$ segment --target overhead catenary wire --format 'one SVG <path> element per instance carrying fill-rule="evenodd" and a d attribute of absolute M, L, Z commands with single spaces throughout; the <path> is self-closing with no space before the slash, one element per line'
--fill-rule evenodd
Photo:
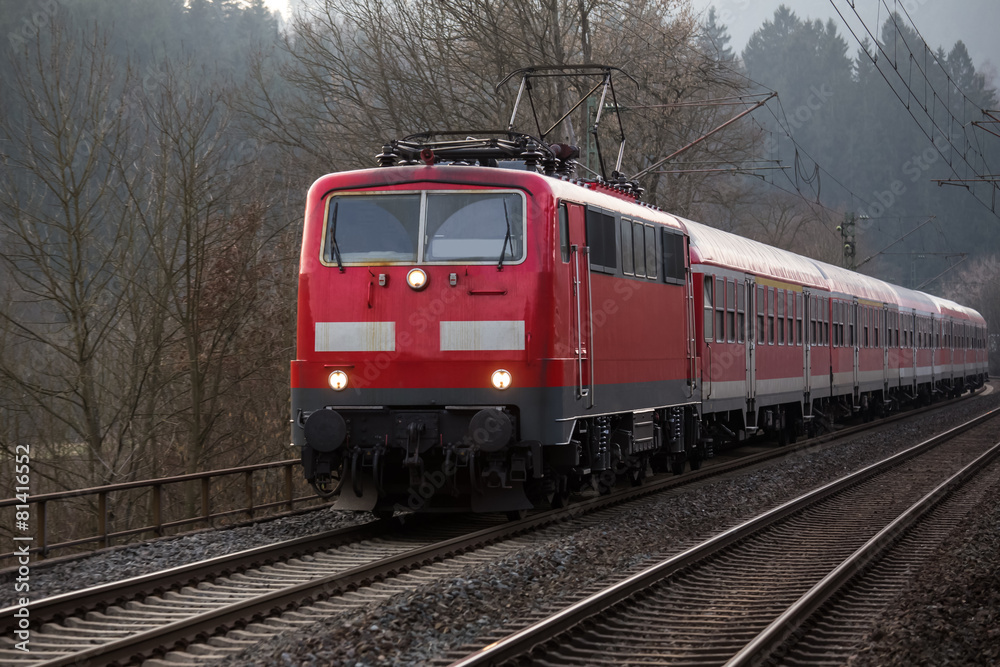
<path fill-rule="evenodd" d="M 835 0 L 830 0 L 834 9 L 856 41 L 862 46 L 861 50 L 872 63 L 875 68 L 921 131 L 945 161 L 959 181 L 963 180 L 954 163 L 937 144 L 931 133 L 918 118 L 910 105 L 891 82 L 884 67 L 880 65 L 876 56 L 868 52 L 857 32 L 849 23 Z M 917 97 L 909 83 L 901 75 L 898 68 L 898 58 L 890 56 L 884 47 L 861 17 L 854 3 L 848 0 L 848 4 L 879 52 L 894 65 L 891 70 L 910 96 L 917 100 Z M 951 139 L 951 133 L 942 129 L 932 113 L 927 111 L 925 98 L 925 104 L 919 106 L 933 126 L 952 150 L 979 179 L 983 178 L 973 164 L 968 160 L 967 153 L 958 148 Z M 987 203 L 969 187 L 974 198 L 995 216 L 1000 217 L 995 205 L 995 192 L 998 184 L 993 182 L 993 202 Z M 914 55 L 902 35 L 899 25 L 894 16 L 891 16 L 898 38 L 893 40 L 895 50 L 901 41 L 912 59 Z M 949 96 L 953 86 L 965 99 L 970 99 L 961 90 L 941 63 L 933 56 L 945 74 L 949 83 L 947 92 Z M 918 69 L 934 94 L 934 99 L 941 101 L 940 95 L 924 71 L 917 64 Z M 950 109 L 950 101 L 946 101 L 945 110 L 951 119 L 961 124 Z M 910 18 L 907 14 L 912 26 L 925 48 L 929 48 Z M 964 137 L 968 144 L 968 136 Z M 985 168 L 985 157 L 983 163 Z"/>
<path fill-rule="evenodd" d="M 770 104 L 765 105 L 786 137 L 792 142 L 796 149 L 814 163 L 814 174 L 810 177 L 810 181 L 819 178 L 816 174 L 823 173 L 845 192 L 855 204 L 855 208 L 862 204 L 870 210 L 875 208 L 873 204 L 853 191 L 809 154 L 792 135 L 790 122 L 784 109 L 780 97 L 776 97 L 778 107 L 784 122 L 775 114 Z M 764 91 L 761 95 L 772 93 L 778 94 L 774 90 L 724 62 L 717 62 L 718 68 Z M 833 212 L 833 210 L 818 201 L 818 192 L 814 191 L 812 197 L 806 195 L 801 188 L 789 175 L 786 170 L 780 170 L 788 180 L 794 192 L 779 187 L 778 189 L 799 197 L 811 205 L 820 205 L 823 209 Z M 645 25 L 661 35 L 668 36 L 661 26 L 651 24 L 644 17 L 637 15 L 628 5 L 618 7 L 621 14 Z M 682 49 L 702 58 L 709 58 L 706 54 L 683 40 L 676 45 Z M 624 28 L 628 27 L 622 19 L 616 16 L 608 16 L 609 20 L 616 21 Z M 775 187 L 773 182 L 759 176 L 763 182 Z M 651 47 L 656 46 L 647 39 L 643 38 L 647 45 Z"/>

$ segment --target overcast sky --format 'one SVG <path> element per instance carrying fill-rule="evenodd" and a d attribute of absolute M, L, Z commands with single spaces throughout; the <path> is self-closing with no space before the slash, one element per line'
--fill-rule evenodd
<path fill-rule="evenodd" d="M 985 73 L 993 87 L 1000 87 L 1000 39 L 996 36 L 1000 28 L 1000 0 L 852 0 L 870 30 L 876 35 L 887 14 L 886 6 L 905 8 L 918 29 L 934 50 L 941 46 L 948 52 L 959 38 L 966 44 L 977 70 Z M 787 5 L 801 18 L 826 20 L 832 18 L 836 21 L 841 35 L 847 40 L 852 58 L 857 52 L 857 43 L 835 11 L 834 3 L 851 23 L 860 37 L 866 34 L 846 0 L 690 0 L 696 11 L 703 14 L 713 4 L 732 37 L 734 51 L 741 52 L 750 36 L 765 20 L 772 18 L 775 10 L 781 3 Z M 286 12 L 290 0 L 266 0 L 270 7 Z"/>
<path fill-rule="evenodd" d="M 942 45 L 947 53 L 960 38 L 966 45 L 977 69 L 988 75 L 993 86 L 1000 85 L 1000 40 L 997 35 L 1000 30 L 1000 0 L 852 0 L 867 27 L 877 36 L 879 27 L 887 17 L 886 7 L 905 9 L 933 50 Z M 724 24 L 728 27 L 734 51 L 741 52 L 752 33 L 766 20 L 773 18 L 775 9 L 784 3 L 802 19 L 819 19 L 825 22 L 832 17 L 836 23 L 840 34 L 848 43 L 852 57 L 856 54 L 858 45 L 833 6 L 840 10 L 860 37 L 866 34 L 847 0 L 691 0 L 696 12 L 705 12 L 713 4 Z"/>

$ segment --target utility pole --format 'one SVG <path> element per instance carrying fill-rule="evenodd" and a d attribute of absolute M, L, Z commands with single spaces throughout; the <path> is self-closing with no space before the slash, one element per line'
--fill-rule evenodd
<path fill-rule="evenodd" d="M 843 259 L 844 265 L 847 269 L 852 271 L 856 270 L 856 219 L 854 213 L 845 213 L 845 219 L 843 224 L 837 227 L 837 231 L 841 233 L 843 245 Z"/>

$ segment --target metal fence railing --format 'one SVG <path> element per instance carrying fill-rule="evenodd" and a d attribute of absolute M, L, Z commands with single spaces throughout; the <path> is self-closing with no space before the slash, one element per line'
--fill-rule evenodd
<path fill-rule="evenodd" d="M 44 559 L 56 551 L 78 547 L 103 548 L 135 535 L 164 536 L 172 529 L 200 524 L 210 528 L 217 519 L 244 514 L 248 520 L 278 510 L 292 511 L 298 506 L 321 499 L 300 480 L 296 482 L 295 469 L 302 463 L 297 459 L 74 490 L 29 496 L 27 504 L 34 528 L 30 552 Z M 58 534 L 52 535 L 53 516 L 61 509 L 68 509 L 72 516 L 63 518 Z M 22 498 L 0 499 L 0 511 L 11 511 L 14 506 L 25 504 Z M 123 520 L 111 511 L 111 507 L 128 508 L 129 521 Z M 14 552 L 0 553 L 0 568 L 10 564 Z M 73 499 L 83 500 L 66 508 Z"/>

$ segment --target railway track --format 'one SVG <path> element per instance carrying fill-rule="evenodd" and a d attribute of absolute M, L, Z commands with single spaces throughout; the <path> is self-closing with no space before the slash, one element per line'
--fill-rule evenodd
<path fill-rule="evenodd" d="M 996 476 L 978 473 L 998 470 L 1000 428 L 995 411 L 781 506 L 664 561 L 654 564 L 552 615 L 450 663 L 455 667 L 507 664 L 568 665 L 678 664 L 689 665 L 842 664 L 874 615 L 905 581 L 906 568 L 914 568 L 918 554 L 927 554 L 961 514 L 978 501 Z"/>
<path fill-rule="evenodd" d="M 310 623 L 335 612 L 362 606 L 467 568 L 470 563 L 488 562 L 523 547 L 517 536 L 574 520 L 599 521 L 599 510 L 649 494 L 692 483 L 803 450 L 819 447 L 833 435 L 789 447 L 774 447 L 755 455 L 721 463 L 685 476 L 654 480 L 640 488 L 582 501 L 566 509 L 539 513 L 515 524 L 470 517 L 442 522 L 436 517 L 410 517 L 403 531 L 389 522 L 366 524 L 252 550 L 35 602 L 29 607 L 33 625 L 31 654 L 16 652 L 0 643 L 0 663 L 64 665 L 88 661 L 101 664 L 169 660 L 169 664 L 206 664 L 289 627 Z M 14 622 L 13 609 L 0 610 L 0 625 L 8 637 Z M 858 427 L 835 434 L 838 438 L 867 428 Z"/>

